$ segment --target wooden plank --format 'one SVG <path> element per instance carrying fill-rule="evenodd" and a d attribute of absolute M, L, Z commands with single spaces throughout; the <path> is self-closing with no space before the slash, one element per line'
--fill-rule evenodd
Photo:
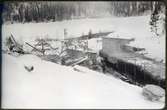
<path fill-rule="evenodd" d="M 13 35 L 11 33 L 11 37 L 14 43 L 17 50 L 15 51 L 17 52 L 28 53 L 26 52 L 25 52 L 19 43 L 17 43 Z"/>
<path fill-rule="evenodd" d="M 17 44 L 17 43 L 15 39 L 11 33 L 11 38 L 12 38 L 15 44 L 16 46 Z"/>
<path fill-rule="evenodd" d="M 33 48 L 34 49 L 42 53 L 44 53 L 42 51 L 38 49 L 26 42 L 26 44 Z"/>
<path fill-rule="evenodd" d="M 97 38 L 102 36 L 106 36 L 111 33 L 113 33 L 113 31 L 109 32 L 105 32 L 95 33 L 91 34 L 92 37 L 90 38 Z M 65 40 L 69 40 L 80 39 L 84 40 L 89 39 L 88 36 L 89 38 L 89 34 L 85 35 L 84 35 L 77 37 L 72 37 L 63 39 Z"/>
<path fill-rule="evenodd" d="M 76 62 L 70 65 L 73 66 L 74 66 L 88 59 L 88 56 L 85 57 Z"/>

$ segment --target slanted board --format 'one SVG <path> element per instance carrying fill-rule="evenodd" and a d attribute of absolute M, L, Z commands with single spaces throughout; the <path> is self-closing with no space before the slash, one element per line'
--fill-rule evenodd
<path fill-rule="evenodd" d="M 83 58 L 81 58 L 76 62 L 70 65 L 70 66 L 74 66 L 88 59 L 88 56 L 87 56 Z"/>
<path fill-rule="evenodd" d="M 34 49 L 42 53 L 44 53 L 42 51 L 36 48 L 30 44 L 26 42 L 26 44 L 33 48 Z"/>
<path fill-rule="evenodd" d="M 55 54 L 56 55 L 46 55 L 42 56 L 44 55 L 38 57 L 42 58 L 43 60 L 50 61 L 56 63 L 58 63 L 60 61 L 60 57 L 59 56 Z"/>
<path fill-rule="evenodd" d="M 11 41 L 13 44 L 12 48 L 13 46 L 12 51 L 12 52 L 16 52 L 21 54 L 28 53 L 24 51 L 22 45 L 21 45 L 18 43 L 16 41 L 13 35 L 11 33 L 11 36 L 9 38 L 13 41 Z"/>

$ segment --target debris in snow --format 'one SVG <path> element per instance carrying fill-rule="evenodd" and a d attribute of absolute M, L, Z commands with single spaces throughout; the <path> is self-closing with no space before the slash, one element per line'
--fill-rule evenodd
<path fill-rule="evenodd" d="M 34 69 L 34 67 L 32 66 L 24 66 L 25 69 L 29 72 L 33 71 Z"/>
<path fill-rule="evenodd" d="M 72 66 L 76 65 L 88 59 L 87 55 L 86 57 L 82 58 L 81 58 L 76 62 L 71 65 Z"/>
<path fill-rule="evenodd" d="M 143 87 L 143 93 L 142 91 L 143 96 L 144 96 L 149 100 L 154 101 L 158 101 L 165 96 L 165 90 L 162 88 L 158 86 L 150 84 L 147 85 Z"/>
<path fill-rule="evenodd" d="M 85 73 L 84 68 L 80 67 L 82 66 L 75 65 L 73 68 L 74 70 L 80 72 Z"/>
<path fill-rule="evenodd" d="M 5 85 L 2 89 L 2 108 L 25 108 L 29 109 L 34 108 L 48 108 L 52 109 L 59 108 L 63 109 L 68 108 L 79 108 L 83 109 L 88 108 L 97 108 L 97 107 L 109 109 L 109 108 L 118 109 L 124 108 L 125 109 L 134 109 L 132 108 L 141 109 L 159 109 L 164 106 L 164 102 L 153 102 L 146 100 L 144 100 L 140 93 L 142 92 L 142 88 L 137 86 L 126 83 L 122 81 L 111 76 L 103 75 L 105 74 L 100 74 L 87 68 L 76 65 L 75 67 L 79 70 L 85 72 L 81 75 L 80 72 L 75 71 L 70 67 L 63 66 L 45 61 L 41 61 L 41 59 L 36 56 L 32 55 L 24 55 L 16 58 L 11 56 L 7 54 L 3 54 L 3 67 L 2 72 L 3 80 L 2 80 Z M 22 66 L 24 61 L 26 66 L 32 65 L 36 68 L 32 77 L 27 77 L 28 75 Z M 40 100 L 42 96 L 43 100 Z"/>
<path fill-rule="evenodd" d="M 19 44 L 15 39 L 13 35 L 12 34 L 7 38 L 6 39 L 6 45 L 8 49 L 6 50 L 9 52 L 13 52 L 14 53 L 15 52 L 20 54 L 24 54 L 25 53 L 23 49 L 23 45 Z"/>

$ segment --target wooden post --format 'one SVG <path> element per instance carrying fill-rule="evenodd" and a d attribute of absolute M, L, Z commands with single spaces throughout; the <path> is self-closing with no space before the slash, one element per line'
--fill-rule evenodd
<path fill-rule="evenodd" d="M 43 56 L 45 52 L 44 47 L 44 41 L 43 39 L 41 43 L 42 49 L 42 50 Z"/>
<path fill-rule="evenodd" d="M 65 51 L 64 50 L 65 39 L 67 35 L 67 31 L 68 30 L 64 29 L 64 33 L 63 38 L 61 42 L 61 52 Z"/>
<path fill-rule="evenodd" d="M 134 59 L 135 61 L 134 73 L 134 77 L 135 83 L 136 85 L 136 61 L 138 60 Z"/>
<path fill-rule="evenodd" d="M 145 63 L 143 63 L 143 71 L 145 71 Z M 145 79 L 145 75 L 144 73 L 144 77 Z"/>
<path fill-rule="evenodd" d="M 90 28 L 88 35 L 89 40 L 92 36 L 92 30 Z"/>
<path fill-rule="evenodd" d="M 67 36 L 67 29 L 65 27 L 64 32 L 64 40 Z"/>
<path fill-rule="evenodd" d="M 124 69 L 125 67 L 125 76 L 127 74 L 126 69 L 126 63 Z"/>

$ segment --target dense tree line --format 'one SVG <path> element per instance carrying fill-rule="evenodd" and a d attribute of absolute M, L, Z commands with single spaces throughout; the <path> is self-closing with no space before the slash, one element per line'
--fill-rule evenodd
<path fill-rule="evenodd" d="M 163 3 L 164 2 L 154 2 L 152 11 L 150 21 L 151 30 L 154 34 L 155 33 L 156 36 L 160 36 L 160 35 L 165 33 L 165 13 L 166 9 L 164 8 L 166 8 Z"/>
<path fill-rule="evenodd" d="M 145 13 L 147 11 L 152 10 L 153 2 L 149 1 L 151 2 L 142 2 L 144 1 L 140 2 L 142 1 L 138 2 L 140 1 L 132 2 L 125 2 L 121 1 L 123 2 L 112 2 L 111 5 L 113 8 L 114 9 L 110 11 L 114 13 L 114 15 L 119 16 L 132 16 L 141 15 Z"/>
<path fill-rule="evenodd" d="M 3 13 L 3 21 L 20 22 L 29 22 L 36 21 L 34 22 L 53 21 L 57 21 L 67 19 L 81 18 L 86 17 L 102 17 L 111 15 L 118 16 L 134 16 L 141 15 L 147 12 L 148 11 L 152 11 L 155 6 L 153 5 L 157 5 L 158 6 L 162 4 L 155 4 L 155 3 L 151 1 L 147 2 L 143 1 L 135 1 L 127 2 L 123 1 L 119 2 L 118 1 L 112 2 L 56 2 L 52 1 L 46 2 L 48 1 L 43 2 L 39 1 L 31 2 L 32 1 L 27 2 L 23 2 L 19 1 L 20 2 L 4 2 Z"/>

